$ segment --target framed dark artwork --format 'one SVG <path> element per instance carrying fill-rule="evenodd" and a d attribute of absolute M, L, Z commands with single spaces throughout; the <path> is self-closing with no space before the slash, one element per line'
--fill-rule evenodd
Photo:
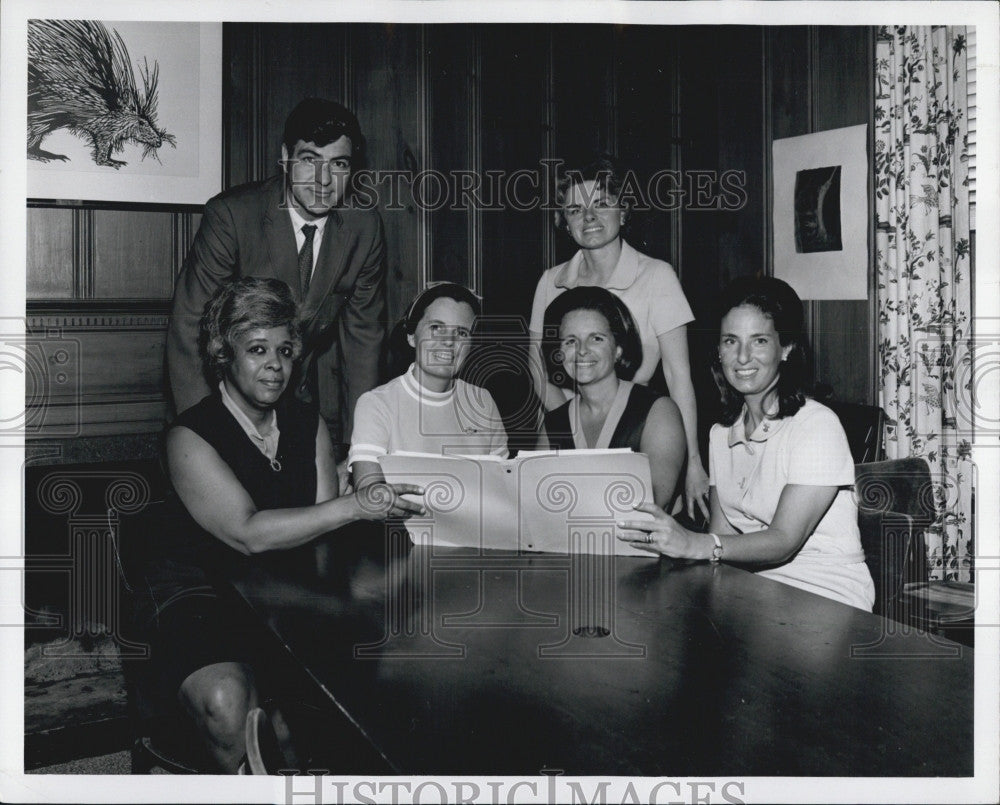
<path fill-rule="evenodd" d="M 792 284 L 802 299 L 866 299 L 868 292 L 868 232 L 869 226 L 867 125 L 861 125 L 775 140 L 772 151 L 774 275 Z"/>

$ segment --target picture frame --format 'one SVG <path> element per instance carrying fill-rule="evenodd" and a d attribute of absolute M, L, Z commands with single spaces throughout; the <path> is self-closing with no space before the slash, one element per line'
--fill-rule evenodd
<path fill-rule="evenodd" d="M 774 276 L 788 282 L 804 300 L 862 300 L 868 298 L 869 228 L 868 125 L 864 124 L 774 140 L 772 146 L 772 220 Z"/>
<path fill-rule="evenodd" d="M 147 79 L 153 75 L 156 87 L 155 130 L 162 135 L 158 147 L 151 148 L 131 138 L 108 147 L 94 144 L 99 141 L 85 130 L 45 129 L 40 141 L 32 142 L 32 111 L 49 103 L 58 103 L 60 98 L 29 99 L 29 133 L 27 167 L 27 195 L 29 204 L 69 202 L 85 205 L 105 203 L 149 205 L 201 205 L 222 189 L 222 22 L 99 21 L 114 43 L 120 37 L 139 94 L 144 94 Z M 76 29 L 58 29 L 51 20 L 40 20 L 47 28 L 28 28 L 30 64 L 32 36 L 46 45 L 37 47 L 35 59 L 47 59 L 53 70 L 74 70 L 71 59 L 58 63 L 62 53 L 71 53 Z"/>

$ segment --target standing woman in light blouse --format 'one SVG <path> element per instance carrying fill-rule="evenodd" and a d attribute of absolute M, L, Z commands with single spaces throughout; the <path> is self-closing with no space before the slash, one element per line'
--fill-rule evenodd
<path fill-rule="evenodd" d="M 581 168 L 562 171 L 556 187 L 556 227 L 565 230 L 581 248 L 571 260 L 548 269 L 540 278 L 534 296 L 530 327 L 533 356 L 532 365 L 534 385 L 547 411 L 566 403 L 566 396 L 547 379 L 541 354 L 545 309 L 562 292 L 580 286 L 600 286 L 612 292 L 626 304 L 639 329 L 643 356 L 632 382 L 647 385 L 660 363 L 667 387 L 682 416 L 688 460 L 683 486 L 686 510 L 692 518 L 698 509 L 707 518 L 708 480 L 700 455 L 697 436 L 697 409 L 690 371 L 686 325 L 694 319 L 674 269 L 668 264 L 640 253 L 623 240 L 620 232 L 630 213 L 619 197 L 625 179 L 611 157 L 601 156 Z"/>
<path fill-rule="evenodd" d="M 860 541 L 857 506 L 853 494 L 854 464 L 843 428 L 834 412 L 807 396 L 808 363 L 801 302 L 789 284 L 775 278 L 740 277 L 723 292 L 719 348 L 713 370 L 722 398 L 722 420 L 710 430 L 710 534 L 688 531 L 655 505 L 637 507 L 655 517 L 653 521 L 623 521 L 621 538 L 643 548 L 672 557 L 746 564 L 764 576 L 871 612 L 874 601 L 874 585 Z"/>

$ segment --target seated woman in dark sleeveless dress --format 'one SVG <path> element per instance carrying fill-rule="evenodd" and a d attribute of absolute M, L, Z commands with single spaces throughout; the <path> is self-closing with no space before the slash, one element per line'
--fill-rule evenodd
<path fill-rule="evenodd" d="M 149 638 L 155 683 L 191 717 L 207 747 L 207 760 L 221 772 L 235 773 L 246 750 L 244 736 L 247 714 L 258 705 L 254 674 L 256 641 L 215 592 L 221 571 L 252 555 L 295 548 L 352 521 L 405 516 L 422 511 L 421 505 L 401 498 L 402 493 L 421 493 L 420 488 L 408 484 L 388 485 L 340 498 L 331 441 L 317 410 L 284 393 L 302 346 L 296 323 L 296 305 L 286 284 L 276 279 L 243 278 L 222 286 L 210 302 L 201 323 L 203 358 L 219 380 L 215 392 L 179 415 L 166 434 L 169 475 L 177 495 L 160 538 L 152 541 L 145 582 L 153 608 Z"/>
<path fill-rule="evenodd" d="M 627 307 L 609 291 L 600 287 L 580 286 L 563 292 L 545 309 L 544 333 L 558 333 L 558 339 L 545 338 L 544 351 L 550 380 L 556 385 L 573 388 L 576 395 L 565 404 L 547 413 L 539 442 L 540 449 L 630 448 L 649 457 L 654 497 L 658 506 L 669 507 L 675 499 L 677 482 L 683 467 L 686 451 L 682 418 L 676 403 L 644 386 L 630 382 L 642 358 L 642 349 L 635 323 Z"/>

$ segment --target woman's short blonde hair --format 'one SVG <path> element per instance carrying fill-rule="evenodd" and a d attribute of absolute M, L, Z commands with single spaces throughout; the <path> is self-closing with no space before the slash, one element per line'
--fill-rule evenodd
<path fill-rule="evenodd" d="M 298 320 L 298 308 L 287 284 L 274 278 L 244 277 L 224 283 L 207 303 L 200 325 L 200 346 L 203 362 L 217 379 L 221 379 L 234 357 L 236 341 L 248 331 L 259 328 L 268 329 L 287 326 L 292 336 L 294 361 L 301 357 L 302 341 Z"/>
<path fill-rule="evenodd" d="M 596 188 L 614 197 L 620 204 L 624 218 L 622 225 L 623 230 L 628 223 L 630 210 L 626 200 L 619 198 L 624 185 L 626 173 L 618 160 L 609 153 L 598 153 L 587 161 L 582 161 L 577 164 L 563 164 L 557 172 L 555 187 L 555 201 L 558 206 L 554 211 L 554 222 L 557 229 L 566 229 L 567 224 L 563 210 L 563 206 L 573 186 L 588 181 L 594 181 Z"/>

